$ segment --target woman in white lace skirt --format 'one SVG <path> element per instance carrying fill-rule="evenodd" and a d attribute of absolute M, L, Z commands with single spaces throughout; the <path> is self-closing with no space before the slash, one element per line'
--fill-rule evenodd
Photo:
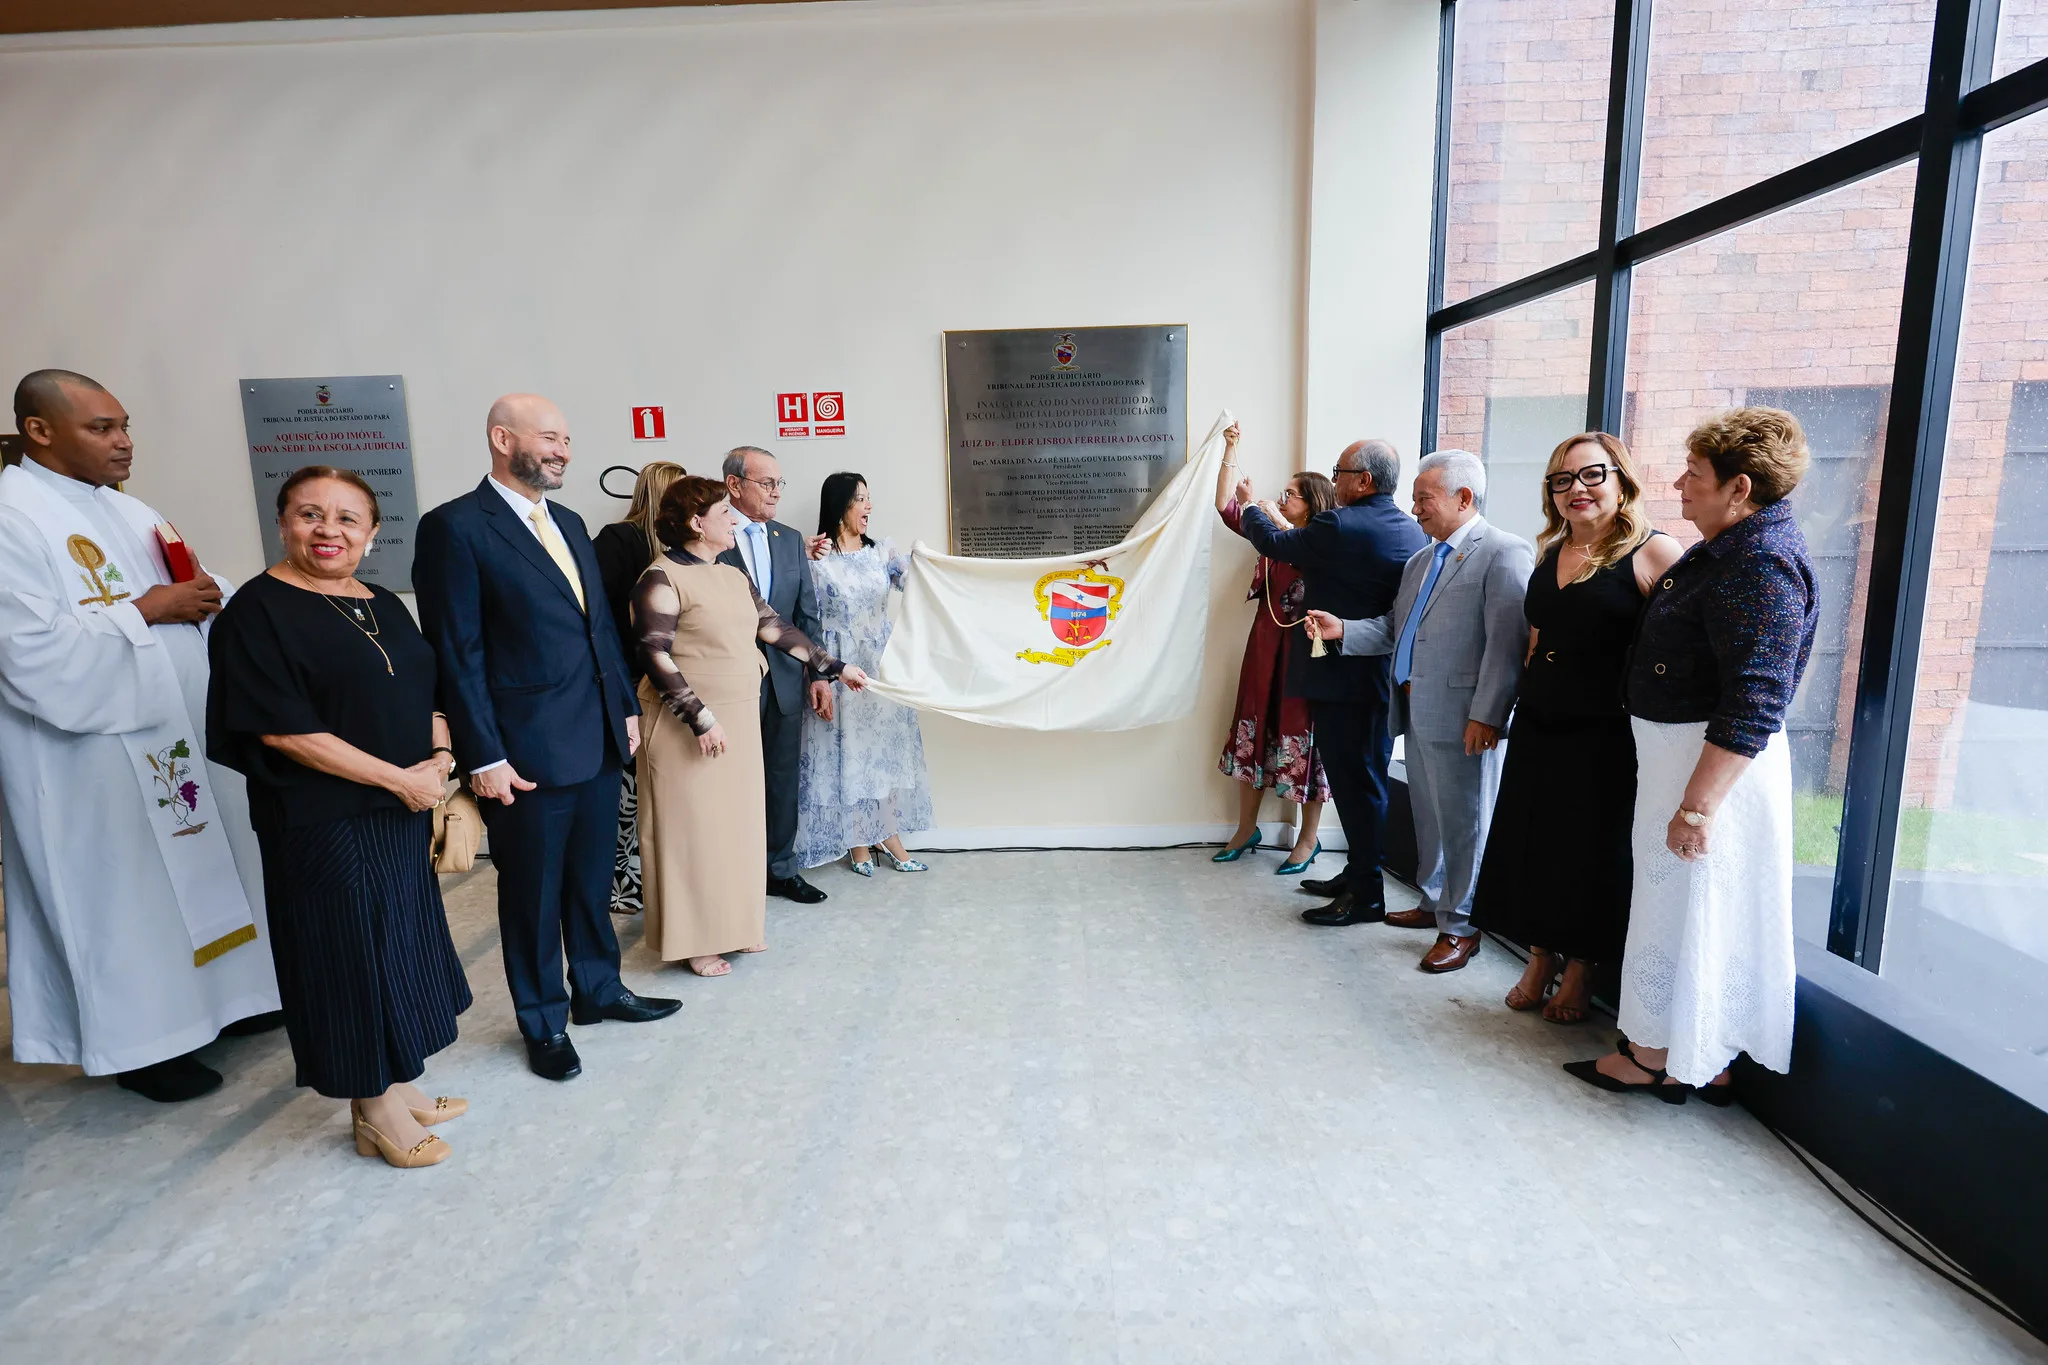
<path fill-rule="evenodd" d="M 1628 677 L 1628 701 L 1639 766 L 1632 841 L 1634 866 L 1619 1015 L 1623 1036 L 1615 1053 L 1565 1069 L 1602 1090 L 1647 1092 L 1674 1104 L 1694 1093 L 1717 1105 L 1730 1103 L 1728 1066 L 1741 1052 L 1777 1072 L 1789 1070 L 1796 980 L 1792 925 L 1793 844 L 1790 757 L 1782 725 L 1812 649 L 1817 618 L 1814 577 L 1788 498 L 1811 459 L 1802 430 L 1792 414 L 1765 407 L 1724 412 L 1688 437 L 1686 468 L 1675 482 L 1684 516 L 1703 537 L 1662 577 L 1642 613 Z"/>

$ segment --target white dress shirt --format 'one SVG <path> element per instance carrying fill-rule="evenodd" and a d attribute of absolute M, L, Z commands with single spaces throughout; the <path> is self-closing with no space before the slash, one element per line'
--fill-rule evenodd
<path fill-rule="evenodd" d="M 533 495 L 511 488 L 497 480 L 494 476 L 487 476 L 488 483 L 505 501 L 520 521 L 539 541 L 541 533 L 531 520 L 533 509 L 538 503 L 549 523 L 559 535 L 559 525 L 555 522 L 545 494 Z"/>

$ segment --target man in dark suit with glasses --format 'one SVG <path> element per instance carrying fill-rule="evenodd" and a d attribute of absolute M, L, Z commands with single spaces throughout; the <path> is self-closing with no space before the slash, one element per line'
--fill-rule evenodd
<path fill-rule="evenodd" d="M 1335 897 L 1329 906 L 1306 911 L 1302 919 L 1321 927 L 1377 922 L 1386 916 L 1381 862 L 1388 797 L 1388 764 L 1391 756 L 1389 663 L 1385 657 L 1344 657 L 1334 649 L 1316 658 L 1304 631 L 1292 637 L 1286 692 L 1309 700 L 1315 736 L 1349 848 L 1347 868 L 1333 879 L 1302 882 L 1304 890 Z M 1399 479 L 1399 456 L 1390 442 L 1368 438 L 1345 447 L 1332 474 L 1338 506 L 1293 529 L 1276 512 L 1255 505 L 1242 518 L 1243 533 L 1261 553 L 1301 570 L 1307 606 L 1347 619 L 1342 602 L 1371 617 L 1391 611 L 1404 563 L 1430 539 L 1392 499 Z"/>
<path fill-rule="evenodd" d="M 721 469 L 733 506 L 743 517 L 735 545 L 717 558 L 747 573 L 761 597 L 808 638 L 820 638 L 818 608 L 805 553 L 805 540 L 795 528 L 773 519 L 786 483 L 773 454 L 756 446 L 740 446 L 727 453 Z M 762 685 L 760 714 L 766 796 L 767 892 L 803 904 L 814 904 L 828 897 L 803 877 L 794 852 L 798 817 L 798 771 L 805 706 L 817 704 L 813 693 L 821 688 L 829 698 L 830 684 L 810 674 L 807 666 L 782 650 L 761 645 L 768 666 Z"/>

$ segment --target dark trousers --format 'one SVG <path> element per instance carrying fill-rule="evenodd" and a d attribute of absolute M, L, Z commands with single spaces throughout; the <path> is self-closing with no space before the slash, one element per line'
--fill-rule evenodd
<path fill-rule="evenodd" d="M 619 949 L 609 916 L 610 890 L 617 831 L 620 771 L 611 765 L 581 784 L 519 792 L 509 807 L 495 801 L 480 801 L 498 879 L 498 907 L 505 972 L 522 1036 L 540 1040 L 566 1030 L 570 994 L 564 983 L 564 957 L 575 994 L 602 1005 L 618 998 L 624 989 L 619 976 Z"/>
<path fill-rule="evenodd" d="M 1388 769 L 1392 744 L 1386 708 L 1375 700 L 1362 703 L 1354 701 L 1312 700 L 1310 704 L 1315 729 L 1314 744 L 1320 755 L 1348 844 L 1347 891 L 1369 902 L 1383 896 L 1381 863 L 1389 798 Z"/>
<path fill-rule="evenodd" d="M 798 820 L 798 775 L 805 711 L 800 708 L 794 715 L 783 714 L 776 701 L 771 679 L 763 679 L 760 718 L 764 764 L 767 876 L 779 878 L 794 876 L 800 872 L 794 852 Z"/>

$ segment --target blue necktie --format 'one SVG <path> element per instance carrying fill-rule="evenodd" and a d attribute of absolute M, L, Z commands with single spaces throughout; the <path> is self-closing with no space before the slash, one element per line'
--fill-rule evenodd
<path fill-rule="evenodd" d="M 764 601 L 769 598 L 772 587 L 772 560 L 768 550 L 764 529 L 761 523 L 750 521 L 745 529 L 750 541 L 752 563 L 757 589 Z"/>
<path fill-rule="evenodd" d="M 1431 567 L 1400 634 L 1395 651 L 1393 667 L 1393 679 L 1396 685 L 1406 684 L 1410 680 L 1414 645 L 1420 622 L 1443 567 L 1452 547 L 1449 542 L 1440 542 L 1436 548 Z"/>

